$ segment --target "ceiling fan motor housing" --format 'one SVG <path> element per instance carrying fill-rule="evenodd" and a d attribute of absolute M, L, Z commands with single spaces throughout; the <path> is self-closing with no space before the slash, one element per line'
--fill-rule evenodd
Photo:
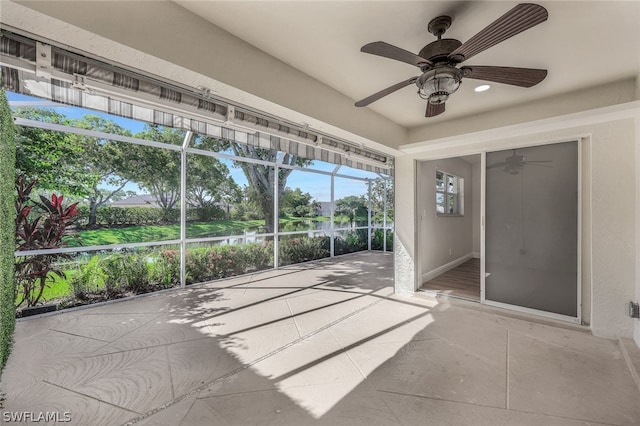
<path fill-rule="evenodd" d="M 452 62 L 448 55 L 462 45 L 461 41 L 454 39 L 441 39 L 428 44 L 422 48 L 418 55 L 429 60 L 434 63 L 443 62 Z"/>

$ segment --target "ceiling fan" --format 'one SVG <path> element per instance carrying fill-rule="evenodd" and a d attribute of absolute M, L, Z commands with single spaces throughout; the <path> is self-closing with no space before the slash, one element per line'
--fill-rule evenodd
<path fill-rule="evenodd" d="M 516 149 L 513 149 L 512 155 L 506 157 L 504 161 L 493 164 L 487 166 L 487 169 L 497 168 L 500 167 L 504 167 L 504 171 L 512 175 L 516 175 L 526 166 L 535 166 L 551 168 L 553 167 L 543 163 L 551 163 L 551 160 L 538 160 L 526 161 L 525 156 L 516 154 Z"/>
<path fill-rule="evenodd" d="M 547 70 L 539 69 L 492 66 L 464 66 L 458 69 L 457 65 L 469 59 L 475 55 L 515 35 L 547 20 L 548 14 L 545 8 L 537 4 L 523 3 L 516 6 L 464 43 L 454 39 L 442 39 L 442 36 L 451 25 L 453 19 L 448 16 L 439 16 L 429 22 L 428 31 L 437 37 L 437 40 L 425 46 L 417 55 L 403 49 L 381 41 L 366 44 L 361 48 L 362 52 L 380 56 L 404 62 L 418 67 L 422 74 L 391 86 L 355 103 L 356 107 L 363 107 L 406 86 L 417 84 L 419 96 L 428 101 L 425 117 L 433 117 L 445 112 L 445 103 L 451 94 L 459 88 L 462 78 L 478 79 L 524 87 L 531 87 L 542 81 L 547 76 Z"/>

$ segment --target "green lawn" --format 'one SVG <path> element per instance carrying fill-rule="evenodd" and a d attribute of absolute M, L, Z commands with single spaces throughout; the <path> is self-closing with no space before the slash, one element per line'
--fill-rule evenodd
<path fill-rule="evenodd" d="M 131 243 L 161 241 L 180 239 L 180 222 L 166 225 L 148 225 L 114 228 L 104 228 L 78 231 L 79 241 L 70 240 L 69 246 L 73 247 Z M 208 222 L 188 222 L 186 232 L 188 238 L 195 238 L 215 236 L 221 236 L 242 234 L 246 229 L 258 229 L 266 224 L 264 220 L 249 220 L 245 221 L 235 220 L 217 220 Z M 290 223 L 304 221 L 323 222 L 331 219 L 327 217 L 322 216 L 311 218 L 285 217 L 278 220 L 282 226 Z M 349 220 L 345 217 L 339 216 L 335 219 L 338 224 Z"/>
<path fill-rule="evenodd" d="M 73 241 L 68 245 L 73 246 L 85 246 L 115 244 L 143 242 L 171 240 L 180 239 L 180 223 L 165 225 L 150 225 L 136 226 L 121 228 L 106 228 L 91 230 L 85 230 L 78 232 L 81 244 Z M 221 235 L 231 235 L 235 233 L 242 233 L 245 229 L 264 226 L 264 220 L 239 221 L 229 220 L 221 220 L 220 221 L 189 223 L 187 225 L 187 238 L 195 238 L 207 236 Z"/>

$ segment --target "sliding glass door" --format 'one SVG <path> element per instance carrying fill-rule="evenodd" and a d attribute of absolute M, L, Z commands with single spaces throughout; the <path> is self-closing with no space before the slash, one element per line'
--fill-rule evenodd
<path fill-rule="evenodd" d="M 485 301 L 489 304 L 505 304 L 574 318 L 578 318 L 578 268 L 579 252 L 578 248 L 579 200 L 578 190 L 579 178 L 579 152 L 578 141 L 486 153 L 485 246 Z"/>

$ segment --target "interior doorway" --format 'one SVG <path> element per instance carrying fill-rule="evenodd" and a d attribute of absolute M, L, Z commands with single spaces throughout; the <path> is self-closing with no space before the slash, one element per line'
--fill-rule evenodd
<path fill-rule="evenodd" d="M 417 201 L 420 211 L 419 233 L 420 269 L 420 290 L 435 295 L 461 298 L 479 302 L 481 298 L 481 273 L 480 269 L 481 235 L 481 154 L 419 162 L 418 173 L 419 178 Z"/>

